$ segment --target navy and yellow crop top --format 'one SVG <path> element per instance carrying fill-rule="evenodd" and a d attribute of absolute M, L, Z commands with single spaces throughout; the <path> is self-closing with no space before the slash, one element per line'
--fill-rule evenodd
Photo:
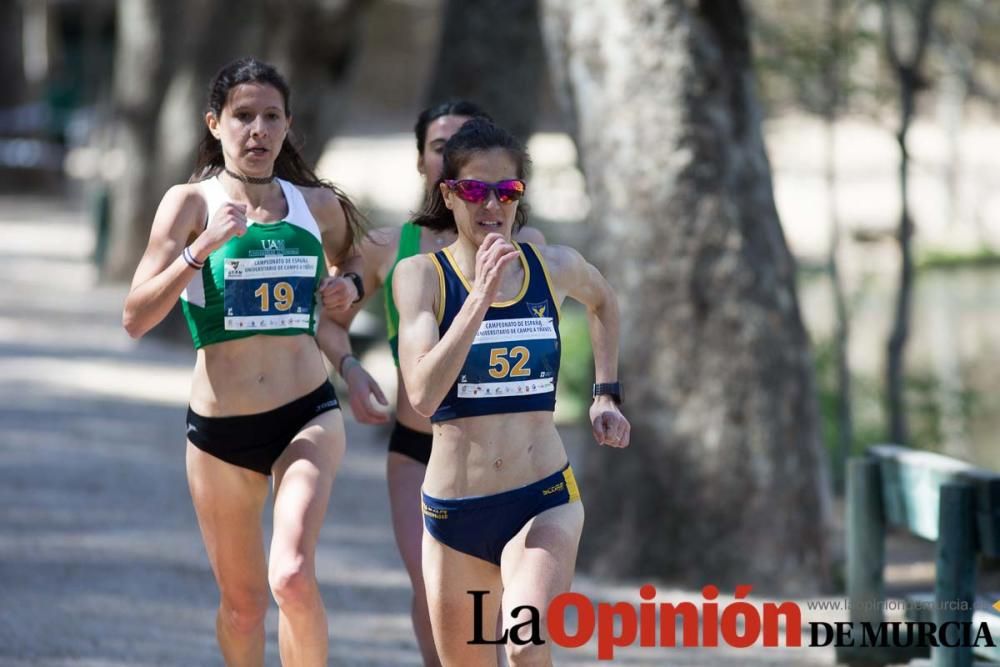
<path fill-rule="evenodd" d="M 493 303 L 486 313 L 456 381 L 431 418 L 432 423 L 481 415 L 554 410 L 560 358 L 559 311 L 544 261 L 533 245 L 515 243 L 519 250 L 525 277 L 520 293 L 510 301 Z M 447 248 L 430 256 L 438 271 L 440 290 L 438 319 L 440 336 L 444 335 L 468 296 L 471 288 Z"/>

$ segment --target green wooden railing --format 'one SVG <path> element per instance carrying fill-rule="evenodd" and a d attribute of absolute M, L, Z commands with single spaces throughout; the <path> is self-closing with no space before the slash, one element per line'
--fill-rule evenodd
<path fill-rule="evenodd" d="M 847 574 L 850 620 L 859 628 L 861 623 L 877 624 L 884 621 L 884 592 L 885 536 L 890 526 L 936 543 L 935 590 L 931 593 L 909 597 L 906 620 L 933 622 L 940 628 L 946 622 L 990 623 L 993 639 L 1000 644 L 1000 615 L 990 608 L 1000 594 L 984 594 L 977 602 L 975 586 L 978 553 L 1000 558 L 1000 475 L 952 458 L 895 445 L 870 446 L 866 456 L 851 458 L 848 468 L 846 521 L 847 527 Z M 900 663 L 929 656 L 934 667 L 968 667 L 975 657 L 1000 663 L 1000 647 L 852 646 L 837 649 L 838 662 L 855 666 Z"/>

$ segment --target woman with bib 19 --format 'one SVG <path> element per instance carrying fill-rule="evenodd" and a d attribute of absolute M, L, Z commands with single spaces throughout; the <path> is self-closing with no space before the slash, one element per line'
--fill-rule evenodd
<path fill-rule="evenodd" d="M 226 665 L 264 665 L 264 620 L 272 593 L 279 607 L 279 649 L 283 665 L 326 665 L 328 646 L 326 614 L 315 576 L 315 550 L 336 471 L 344 453 L 345 439 L 341 410 L 314 339 L 317 320 L 326 311 L 345 310 L 359 295 L 360 278 L 349 270 L 359 265 L 352 246 L 360 231 L 358 210 L 332 186 L 315 176 L 290 140 L 290 93 L 286 82 L 272 66 L 250 58 L 226 65 L 211 82 L 205 132 L 192 181 L 171 188 L 160 203 L 124 309 L 123 322 L 130 335 L 140 337 L 160 322 L 180 297 L 197 352 L 188 413 L 186 461 L 189 486 L 209 560 L 221 593 L 215 631 Z M 273 484 L 273 530 L 269 555 L 265 556 L 261 515 Z"/>

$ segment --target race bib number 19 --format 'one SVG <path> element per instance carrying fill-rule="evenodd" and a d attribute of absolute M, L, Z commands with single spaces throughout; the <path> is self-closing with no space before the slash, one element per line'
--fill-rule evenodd
<path fill-rule="evenodd" d="M 262 330 L 292 328 L 308 329 L 314 304 L 315 279 L 318 258 L 314 256 L 269 256 L 256 258 L 226 259 L 224 265 L 224 322 L 226 330 Z"/>

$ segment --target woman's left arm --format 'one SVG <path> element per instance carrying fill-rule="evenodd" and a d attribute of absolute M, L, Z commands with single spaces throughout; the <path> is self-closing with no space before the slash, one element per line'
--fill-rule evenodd
<path fill-rule="evenodd" d="M 595 366 L 595 383 L 618 383 L 618 366 L 620 317 L 615 293 L 601 273 L 575 250 L 565 246 L 545 246 L 539 248 L 548 263 L 555 288 L 567 296 L 582 303 L 587 309 L 587 316 Z M 630 440 L 630 424 L 621 412 L 619 406 L 610 395 L 601 395 L 594 398 L 589 412 L 594 436 L 598 443 L 615 447 L 628 447 Z"/>
<path fill-rule="evenodd" d="M 323 247 L 330 275 L 322 280 L 318 289 L 323 311 L 338 312 L 348 309 L 360 297 L 353 279 L 343 277 L 346 273 L 354 273 L 363 279 L 363 259 L 357 248 L 359 239 L 352 239 L 345 213 L 338 196 L 330 189 L 323 187 L 303 189 L 309 207 L 320 229 Z"/>

